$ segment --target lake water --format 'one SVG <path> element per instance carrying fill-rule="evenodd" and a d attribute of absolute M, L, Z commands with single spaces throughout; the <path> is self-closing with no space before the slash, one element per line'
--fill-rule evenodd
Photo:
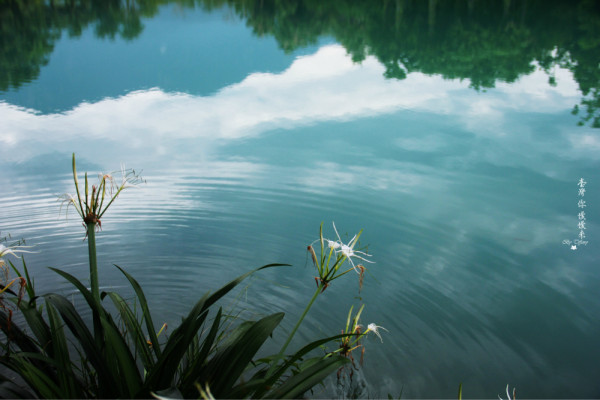
<path fill-rule="evenodd" d="M 255 267 L 278 261 L 294 265 L 258 273 L 232 302 L 249 318 L 283 310 L 287 314 L 271 346 L 274 350 L 294 324 L 314 291 L 314 274 L 306 250 L 324 222 L 324 236 L 334 240 L 333 221 L 344 241 L 362 229 L 361 244 L 372 256 L 360 295 L 357 277 L 350 274 L 332 284 L 317 301 L 291 346 L 340 332 L 351 305 L 366 304 L 361 323 L 385 326 L 383 341 L 367 339 L 364 363 L 349 389 L 362 397 L 455 398 L 460 382 L 465 397 L 496 398 L 510 383 L 519 398 L 600 398 L 600 178 L 600 129 L 594 128 L 600 84 L 600 13 L 595 2 L 447 2 L 401 1 L 377 4 L 289 2 L 194 2 L 166 4 L 142 1 L 122 4 L 88 2 L 31 6 L 1 5 L 0 64 L 0 234 L 26 239 L 36 252 L 25 256 L 38 290 L 68 293 L 73 289 L 45 267 L 59 267 L 83 279 L 87 276 L 87 249 L 81 224 L 72 211 L 67 218 L 56 197 L 72 190 L 71 153 L 76 153 L 79 171 L 95 173 L 118 170 L 121 162 L 140 171 L 148 183 L 124 192 L 102 220 L 102 231 L 97 234 L 101 285 L 127 292 L 127 284 L 112 263 L 127 268 L 143 285 L 157 321 L 176 324 L 202 294 Z M 313 397 L 341 395 L 332 378 L 325 389 L 316 388 Z"/>

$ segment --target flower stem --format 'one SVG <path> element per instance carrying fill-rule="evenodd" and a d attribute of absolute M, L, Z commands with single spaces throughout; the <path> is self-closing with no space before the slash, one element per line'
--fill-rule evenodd
<path fill-rule="evenodd" d="M 279 361 L 284 355 L 285 351 L 309 310 L 324 287 L 322 282 L 317 288 L 310 301 L 291 332 L 283 346 L 271 365 L 265 377 L 269 377 L 271 376 Z"/>
<path fill-rule="evenodd" d="M 92 295 L 94 299 L 99 299 L 99 284 L 97 266 L 96 246 L 95 235 L 95 223 L 87 223 L 86 225 L 88 240 L 89 261 L 90 273 L 90 282 Z"/>
<path fill-rule="evenodd" d="M 94 303 L 93 312 L 93 321 L 95 337 L 97 341 L 102 341 L 102 331 L 100 319 L 100 312 L 101 308 L 99 288 L 99 284 L 96 252 L 95 229 L 95 223 L 91 222 L 86 224 L 88 239 L 89 262 L 90 270 L 90 280 L 91 292 Z"/>

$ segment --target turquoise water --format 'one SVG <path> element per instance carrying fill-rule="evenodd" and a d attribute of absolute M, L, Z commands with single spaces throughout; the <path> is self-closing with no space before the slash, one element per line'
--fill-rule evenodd
<path fill-rule="evenodd" d="M 599 283 L 600 132 L 571 111 L 583 100 L 581 71 L 557 61 L 544 71 L 541 58 L 515 66 L 516 79 L 509 79 L 503 65 L 485 76 L 494 86 L 473 84 L 487 81 L 467 67 L 477 61 L 460 60 L 466 71 L 455 69 L 449 57 L 436 73 L 422 56 L 420 63 L 405 61 L 406 78 L 391 77 L 384 53 L 372 42 L 362 61 L 355 58 L 355 48 L 332 28 L 289 48 L 285 29 L 257 36 L 258 16 L 227 7 L 209 11 L 166 4 L 152 17 L 142 17 L 143 29 L 132 39 L 101 37 L 97 25 L 84 25 L 79 35 L 70 36 L 67 29 L 60 30 L 37 73 L 21 74 L 9 69 L 5 76 L 26 76 L 6 83 L 0 97 L 0 233 L 24 238 L 38 252 L 26 256 L 39 290 L 70 292 L 71 288 L 45 267 L 59 267 L 84 279 L 87 253 L 83 229 L 73 212 L 67 218 L 56 196 L 73 191 L 70 170 L 71 153 L 76 152 L 79 171 L 104 172 L 118 169 L 121 162 L 142 171 L 147 183 L 124 193 L 103 219 L 98 241 L 102 285 L 125 289 L 127 285 L 112 264 L 123 266 L 142 282 L 157 319 L 173 325 L 205 291 L 211 290 L 249 269 L 276 261 L 294 265 L 258 274 L 237 300 L 247 317 L 279 311 L 287 312 L 274 346 L 291 329 L 314 291 L 314 274 L 305 251 L 324 223 L 325 237 L 334 238 L 333 221 L 345 241 L 362 229 L 361 243 L 373 257 L 360 294 L 356 275 L 335 281 L 317 301 L 293 344 L 341 331 L 350 305 L 366 304 L 362 322 L 384 326 L 383 343 L 373 337 L 366 342 L 365 362 L 355 374 L 352 389 L 362 397 L 402 396 L 408 398 L 454 397 L 462 381 L 464 397 L 497 397 L 509 383 L 521 398 L 599 397 L 600 317 Z M 563 241 L 578 239 L 578 200 L 586 199 L 585 241 L 574 250 Z M 333 378 L 314 397 L 340 395 Z M 587 182 L 584 197 L 577 192 L 580 178 Z M 11 65 L 6 51 L 2 65 Z M 559 44 L 552 54 L 560 58 Z"/>

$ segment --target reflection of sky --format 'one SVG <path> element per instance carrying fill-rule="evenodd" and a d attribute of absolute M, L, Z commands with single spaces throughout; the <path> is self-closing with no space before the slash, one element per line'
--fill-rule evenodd
<path fill-rule="evenodd" d="M 162 6 L 158 17 L 150 19 L 142 18 L 144 28 L 142 34 L 131 41 L 103 39 L 96 37 L 94 27 L 89 27 L 82 32 L 81 36 L 72 38 L 65 32 L 55 44 L 47 65 L 42 67 L 38 78 L 30 84 L 25 84 L 16 91 L 12 90 L 0 94 L 8 102 L 47 113 L 70 110 L 83 101 L 96 102 L 107 97 L 118 97 L 135 90 L 146 90 L 153 87 L 159 87 L 168 92 L 182 92 L 200 95 L 209 95 L 230 84 L 241 80 L 250 73 L 258 71 L 280 72 L 287 67 L 295 55 L 312 50 L 302 49 L 288 55 L 280 51 L 274 38 L 270 37 L 256 38 L 244 22 L 225 9 L 206 12 L 198 8 L 179 10 L 177 6 Z"/>
<path fill-rule="evenodd" d="M 253 73 L 240 82 L 226 87 L 209 96 L 165 92 L 159 89 L 136 91 L 120 97 L 82 104 L 64 113 L 41 114 L 5 103 L 0 103 L 0 137 L 2 161 L 22 163 L 33 157 L 68 149 L 76 152 L 80 159 L 93 159 L 98 150 L 109 160 L 126 159 L 129 165 L 154 165 L 167 171 L 169 162 L 181 168 L 184 162 L 192 163 L 194 171 L 201 176 L 263 188 L 284 186 L 307 193 L 323 194 L 333 191 L 398 194 L 418 199 L 411 207 L 427 220 L 455 221 L 515 241 L 511 246 L 523 253 L 560 239 L 564 218 L 549 211 L 557 205 L 533 193 L 528 194 L 528 204 L 519 206 L 518 196 L 506 194 L 521 174 L 522 167 L 543 186 L 546 178 L 563 180 L 571 176 L 570 169 L 596 163 L 600 155 L 600 141 L 595 130 L 575 127 L 575 120 L 564 116 L 578 100 L 577 86 L 567 70 L 556 70 L 557 87 L 550 87 L 542 70 L 524 77 L 513 85 L 499 83 L 497 88 L 481 94 L 468 88 L 470 82 L 412 73 L 403 81 L 383 79 L 383 67 L 373 57 L 355 65 L 338 44 L 321 47 L 315 54 L 299 57 L 282 73 Z M 311 148 L 310 143 L 337 150 L 326 153 Z M 276 154 L 287 148 L 293 149 L 278 162 Z M 329 124 L 345 132 L 325 134 Z M 527 227 L 529 239 L 519 243 L 520 233 Z M 491 210 L 488 205 L 502 202 L 504 208 Z M 513 216 L 516 209 L 532 211 Z M 348 165 L 348 156 L 357 160 Z"/>
<path fill-rule="evenodd" d="M 132 92 L 120 97 L 82 104 L 62 113 L 44 114 L 0 102 L 0 155 L 4 163 L 25 165 L 34 157 L 39 163 L 48 154 L 74 151 L 81 160 L 95 160 L 99 168 L 107 170 L 121 160 L 127 160 L 128 165 L 143 165 L 145 169 L 169 171 L 171 165 L 182 171 L 186 162 L 201 176 L 263 188 L 285 186 L 307 193 L 323 194 L 334 190 L 394 193 L 420 199 L 429 198 L 425 206 L 417 200 L 412 206 L 414 210 L 426 210 L 428 220 L 455 219 L 507 237 L 517 237 L 532 216 L 521 213 L 518 220 L 506 221 L 518 206 L 515 195 L 505 197 L 497 188 L 513 186 L 525 170 L 540 185 L 548 187 L 547 179 L 571 180 L 572 170 L 597 163 L 600 153 L 599 134 L 590 128 L 579 128 L 567 113 L 578 100 L 577 84 L 567 70 L 556 70 L 557 87 L 548 86 L 546 74 L 539 70 L 513 84 L 498 83 L 497 87 L 481 94 L 469 88 L 469 82 L 413 73 L 403 81 L 383 79 L 383 66 L 371 57 L 356 65 L 339 45 L 326 45 L 313 54 L 299 57 L 282 73 L 255 73 L 208 96 L 163 91 L 157 88 Z M 558 215 L 554 221 L 545 215 L 543 224 L 533 224 L 534 239 L 519 246 L 524 251 L 554 240 L 562 233 L 544 226 L 559 226 L 564 223 Z M 486 205 L 501 200 L 507 209 L 490 211 Z M 548 202 L 532 193 L 525 208 L 531 210 L 534 202 Z"/>
<path fill-rule="evenodd" d="M 289 129 L 329 121 L 348 121 L 406 111 L 448 116 L 476 141 L 488 147 L 481 153 L 467 155 L 497 164 L 527 163 L 527 159 L 535 158 L 543 164 L 548 154 L 570 159 L 584 158 L 597 160 L 600 155 L 600 141 L 597 134 L 585 128 L 574 129 L 575 120 L 564 116 L 579 99 L 576 84 L 568 71 L 560 70 L 556 73 L 558 85 L 554 88 L 545 83 L 546 75 L 539 70 L 511 85 L 499 83 L 497 88 L 480 94 L 468 88 L 468 82 L 414 73 L 402 81 L 382 79 L 383 68 L 373 57 L 354 65 L 341 46 L 329 44 L 314 54 L 298 58 L 282 73 L 253 73 L 240 82 L 226 87 L 209 96 L 198 96 L 155 89 L 132 92 L 122 96 L 79 105 L 63 113 L 43 114 L 13 106 L 5 102 L 0 103 L 2 158 L 6 161 L 21 161 L 49 149 L 61 149 L 66 140 L 80 153 L 77 142 L 94 141 L 109 153 L 120 152 L 127 154 L 130 148 L 144 149 L 158 156 L 171 153 L 183 143 L 202 149 L 209 144 L 226 143 L 231 140 L 255 137 L 264 132 L 282 128 Z M 439 152 L 449 148 L 455 139 L 443 132 L 425 132 L 414 129 L 397 136 L 395 145 L 402 149 L 417 152 Z M 548 115 L 546 124 L 533 128 L 526 121 L 540 114 Z M 545 173 L 555 176 L 559 171 L 549 169 Z M 34 148 L 29 144 L 33 142 L 44 145 Z M 553 115 L 563 116 L 554 120 Z"/>

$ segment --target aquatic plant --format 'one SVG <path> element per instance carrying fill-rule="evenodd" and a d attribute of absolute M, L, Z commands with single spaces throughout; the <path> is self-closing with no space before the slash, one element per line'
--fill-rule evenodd
<path fill-rule="evenodd" d="M 12 295 L 17 300 L 17 307 L 24 295 L 26 284 L 25 278 L 19 277 L 10 279 L 9 268 L 4 258 L 9 255 L 19 258 L 18 253 L 29 253 L 30 251 L 23 249 L 30 246 L 24 246 L 22 240 L 17 241 L 7 246 L 6 244 L 11 237 L 5 237 L 0 239 L 0 309 L 6 313 L 6 324 L 9 329 L 12 325 L 12 319 L 14 308 L 14 303 L 6 302 L 6 295 Z M 12 290 L 18 288 L 16 293 Z M 12 265 L 10 261 L 8 261 L 10 265 Z"/>
<path fill-rule="evenodd" d="M 361 285 L 365 268 L 361 265 L 342 268 L 345 261 L 354 256 L 364 260 L 367 254 L 353 250 L 361 231 L 347 244 L 343 244 L 336 229 L 337 241 L 330 241 L 326 251 L 321 226 L 319 239 L 321 250 L 319 259 L 312 248 L 313 259 L 319 275 L 315 293 L 278 354 L 255 360 L 257 353 L 284 317 L 284 313 L 275 313 L 255 321 L 244 321 L 230 329 L 225 328 L 223 309 L 214 310 L 216 302 L 232 291 L 238 284 L 257 271 L 288 264 L 270 264 L 251 270 L 198 300 L 176 329 L 161 341 L 158 333 L 144 293 L 139 283 L 123 268 L 116 266 L 131 285 L 135 293 L 135 308 L 116 292 L 100 292 L 96 252 L 95 232 L 101 227 L 101 218 L 122 190 L 143 181 L 135 172 L 122 170 L 121 182 L 116 182 L 111 174 L 100 175 L 98 184 L 90 187 L 86 173 L 83 192 L 80 187 L 73 154 L 72 166 L 76 195 L 66 194 L 61 197 L 66 206 L 75 208 L 85 227 L 88 246 L 91 285 L 89 289 L 73 275 L 56 268 L 50 268 L 69 282 L 84 299 L 83 311 L 78 311 L 70 300 L 57 293 L 37 294 L 24 260 L 20 269 L 8 261 L 22 285 L 18 294 L 5 285 L 0 293 L 10 295 L 9 301 L 22 313 L 25 329 L 11 321 L 11 313 L 0 307 L 0 329 L 4 335 L 0 344 L 0 364 L 19 378 L 15 382 L 11 376 L 0 374 L 0 398 L 147 398 L 153 395 L 158 398 L 202 397 L 207 398 L 290 398 L 300 396 L 332 373 L 349 363 L 348 352 L 339 349 L 305 359 L 316 349 L 338 340 L 356 348 L 358 340 L 369 332 L 377 333 L 378 326 L 372 323 L 363 334 L 359 332 L 358 318 L 363 307 L 342 334 L 320 339 L 307 344 L 291 355 L 285 355 L 289 344 L 315 300 L 332 281 L 353 270 L 358 272 Z M 89 329 L 83 316 L 85 310 L 92 312 L 93 330 Z M 2 256 L 19 252 L 19 247 L 3 247 Z M 108 298 L 118 313 L 114 316 L 103 303 Z"/>
<path fill-rule="evenodd" d="M 308 245 L 307 249 L 311 256 L 311 259 L 317 271 L 319 276 L 314 278 L 317 284 L 317 288 L 302 314 L 286 340 L 275 360 L 267 373 L 268 377 L 274 371 L 277 362 L 281 359 L 293 337 L 320 293 L 323 293 L 333 280 L 337 279 L 349 272 L 353 270 L 357 271 L 360 277 L 359 281 L 361 286 L 365 269 L 361 264 L 357 267 L 352 263 L 350 268 L 340 272 L 345 261 L 356 255 L 353 249 L 357 242 L 362 232 L 362 230 L 351 239 L 346 246 L 342 241 L 333 222 L 334 229 L 338 238 L 338 242 L 323 238 L 323 224 L 321 224 L 319 232 L 319 239 L 315 240 L 312 244 Z M 313 246 L 318 241 L 320 245 L 320 257 L 317 256 Z M 325 245 L 326 241 L 328 245 L 326 249 Z M 366 254 L 361 251 L 360 254 Z"/>

